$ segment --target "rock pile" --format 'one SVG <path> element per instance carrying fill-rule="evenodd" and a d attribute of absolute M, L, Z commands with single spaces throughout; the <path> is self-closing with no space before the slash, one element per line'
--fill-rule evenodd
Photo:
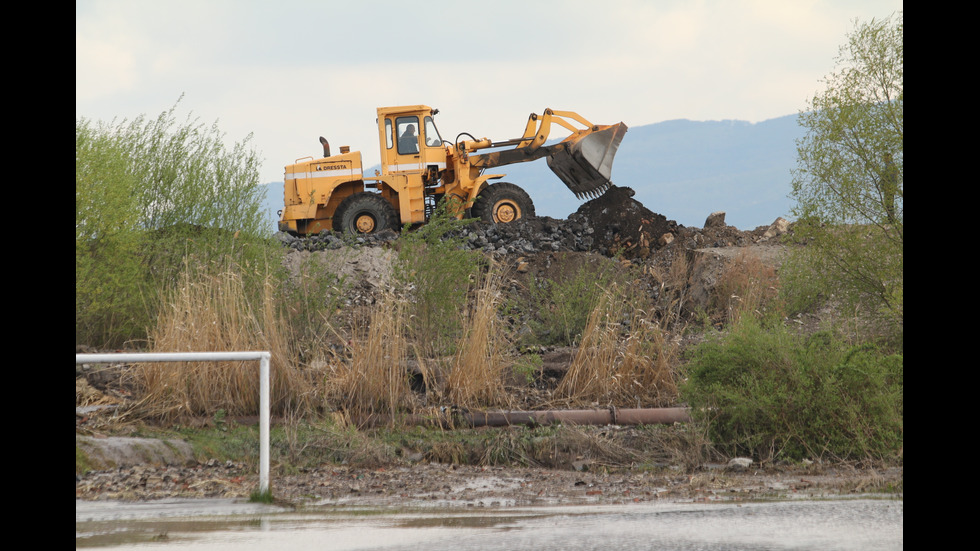
<path fill-rule="evenodd" d="M 733 227 L 724 225 L 724 212 L 712 213 L 706 221 L 705 229 L 686 228 L 660 214 L 654 213 L 632 198 L 635 193 L 631 188 L 613 186 L 601 196 L 587 202 L 565 220 L 546 217 L 524 219 L 508 224 L 473 223 L 463 227 L 457 235 L 467 248 L 494 254 L 528 254 L 542 252 L 592 252 L 629 259 L 648 258 L 656 251 L 680 240 L 686 248 L 720 246 L 740 246 L 759 241 L 766 227 L 752 232 L 743 232 Z M 296 250 L 316 251 L 338 249 L 348 246 L 380 246 L 399 238 L 396 232 L 388 231 L 362 236 L 353 236 L 324 231 L 317 235 L 301 238 L 282 233 L 277 234 L 284 245 Z"/>
<path fill-rule="evenodd" d="M 475 222 L 460 229 L 453 237 L 459 237 L 468 249 L 500 254 L 564 251 L 586 252 L 599 249 L 596 244 L 595 231 L 588 219 L 576 213 L 563 220 L 546 217 L 519 220 L 509 224 L 498 224 Z M 319 234 L 302 238 L 279 232 L 276 237 L 286 246 L 295 250 L 315 251 L 340 249 L 346 246 L 380 246 L 398 238 L 398 233 L 387 231 L 356 237 L 343 235 L 329 231 L 324 231 Z"/>

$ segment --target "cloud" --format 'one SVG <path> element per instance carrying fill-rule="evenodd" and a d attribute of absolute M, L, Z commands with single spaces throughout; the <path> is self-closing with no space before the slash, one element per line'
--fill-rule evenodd
<path fill-rule="evenodd" d="M 87 26 L 80 30 L 76 29 L 76 102 L 97 100 L 104 97 L 136 90 L 139 80 L 139 66 L 137 58 L 139 47 L 138 42 L 124 33 L 113 32 L 113 28 L 120 22 L 105 21 L 95 27 Z"/>
<path fill-rule="evenodd" d="M 208 121 L 218 120 L 232 142 L 254 133 L 254 145 L 264 155 L 263 180 L 281 179 L 283 165 L 320 150 L 317 137 L 324 134 L 332 143 L 363 150 L 366 163 L 377 162 L 376 106 L 424 103 L 441 109 L 439 127 L 450 140 L 461 131 L 502 140 L 521 134 L 527 115 L 548 107 L 576 111 L 598 124 L 623 121 L 632 126 L 679 118 L 702 120 L 738 118 L 755 122 L 797 112 L 818 88 L 854 18 L 884 17 L 902 6 L 901 0 L 720 1 L 716 0 L 620 0 L 598 4 L 593 0 L 506 1 L 426 9 L 396 1 L 325 2 L 310 0 L 229 0 L 146 2 L 115 0 L 76 0 L 76 116 L 107 120 L 159 114 L 184 95 L 181 107 Z"/>

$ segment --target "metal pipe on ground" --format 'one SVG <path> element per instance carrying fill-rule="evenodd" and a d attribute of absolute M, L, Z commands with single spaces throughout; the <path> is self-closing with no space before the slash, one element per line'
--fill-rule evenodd
<path fill-rule="evenodd" d="M 368 416 L 361 418 L 357 425 L 363 427 L 382 425 L 394 420 L 407 425 L 427 425 L 445 428 L 480 427 L 496 427 L 516 425 L 536 426 L 558 424 L 583 425 L 625 425 L 685 423 L 691 421 L 688 408 L 619 408 L 612 407 L 602 409 L 522 411 L 466 412 L 445 410 L 433 415 L 379 416 Z"/>

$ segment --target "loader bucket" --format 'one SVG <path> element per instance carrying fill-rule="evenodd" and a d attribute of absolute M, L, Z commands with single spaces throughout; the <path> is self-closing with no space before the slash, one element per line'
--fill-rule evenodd
<path fill-rule="evenodd" d="M 613 159 L 627 129 L 626 125 L 621 122 L 617 124 L 603 127 L 599 130 L 576 137 L 572 137 L 563 143 L 568 144 L 548 157 L 547 162 L 549 167 L 579 199 L 586 197 L 597 197 L 606 191 L 611 185 L 610 179 Z"/>

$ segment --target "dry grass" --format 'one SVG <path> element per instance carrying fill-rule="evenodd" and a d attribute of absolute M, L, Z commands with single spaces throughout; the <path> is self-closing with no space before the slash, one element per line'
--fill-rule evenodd
<path fill-rule="evenodd" d="M 692 294 L 695 287 L 695 275 L 703 269 L 703 259 L 698 255 L 691 261 L 685 252 L 680 252 L 675 255 L 668 268 L 664 269 L 649 265 L 645 268 L 654 279 L 660 282 L 660 291 L 657 303 L 657 317 L 661 326 L 666 328 L 685 323 L 687 315 L 696 301 Z M 677 331 L 683 331 L 683 327 L 677 327 Z"/>
<path fill-rule="evenodd" d="M 699 268 L 698 264 L 701 262 L 699 257 L 693 262 L 689 262 L 686 254 L 679 254 L 671 264 L 665 279 L 664 290 L 668 299 L 668 307 L 665 309 L 673 319 L 680 319 L 688 301 L 688 291 L 691 287 L 691 274 Z"/>
<path fill-rule="evenodd" d="M 631 332 L 626 338 L 621 356 L 619 369 L 622 385 L 620 391 L 623 401 L 635 399 L 637 406 L 652 407 L 664 407 L 676 404 L 678 396 L 676 366 L 678 362 L 678 346 L 660 324 L 650 320 L 643 311 L 638 310 L 633 313 L 631 325 Z"/>
<path fill-rule="evenodd" d="M 778 279 L 775 267 L 765 263 L 756 256 L 742 251 L 730 262 L 720 276 L 711 296 L 711 308 L 726 316 L 729 322 L 736 323 L 746 314 L 761 317 L 774 303 L 778 294 Z"/>
<path fill-rule="evenodd" d="M 300 363 L 301 351 L 285 318 L 275 309 L 277 288 L 271 276 L 265 283 L 261 297 L 249 299 L 239 271 L 231 269 L 213 273 L 188 266 L 163 308 L 156 327 L 150 332 L 152 352 L 269 350 L 272 355 L 272 412 L 292 417 L 313 415 L 337 409 L 351 422 L 366 418 L 395 420 L 400 412 L 413 412 L 416 406 L 407 368 L 409 351 L 421 345 L 407 340 L 408 306 L 404 298 L 389 295 L 381 298 L 365 316 L 351 320 L 345 357 L 332 357 L 324 353 L 312 354 L 307 345 L 302 352 L 309 364 Z M 259 407 L 259 375 L 254 362 L 176 362 L 138 364 L 129 375 L 142 396 L 134 410 L 139 416 L 167 420 L 216 415 L 220 411 L 229 416 L 255 415 Z M 440 385 L 434 395 L 462 407 L 495 406 L 509 402 L 503 383 L 510 364 L 505 356 L 510 346 L 497 312 L 501 299 L 501 270 L 494 267 L 485 277 L 463 322 L 464 335 L 455 354 L 441 369 L 438 361 L 425 359 L 420 362 L 426 381 Z"/>
<path fill-rule="evenodd" d="M 612 467 L 623 467 L 642 462 L 644 456 L 636 449 L 624 444 L 623 440 L 619 438 L 615 431 L 608 431 L 591 427 L 581 427 L 573 425 L 565 425 L 558 434 L 559 442 L 556 447 L 567 450 L 570 457 L 580 457 L 588 460 L 592 468 L 603 466 Z"/>
<path fill-rule="evenodd" d="M 329 393 L 336 405 L 340 406 L 351 419 L 365 419 L 369 417 L 388 417 L 393 423 L 402 407 L 412 407 L 412 393 L 406 367 L 409 347 L 405 332 L 407 318 L 405 301 L 388 294 L 377 302 L 366 324 L 353 329 L 354 335 L 349 344 L 349 361 L 334 365 L 329 382 Z"/>
<path fill-rule="evenodd" d="M 606 402 L 610 399 L 614 388 L 618 387 L 616 368 L 616 361 L 618 353 L 620 328 L 623 304 L 613 293 L 607 291 L 601 294 L 596 305 L 590 314 L 576 355 L 571 365 L 559 383 L 555 394 L 574 402 L 589 401 Z"/>
<path fill-rule="evenodd" d="M 461 313 L 462 335 L 451 357 L 435 358 L 419 354 L 426 344 L 410 340 L 410 306 L 402 296 L 388 295 L 380 298 L 361 318 L 354 317 L 345 335 L 328 328 L 347 345 L 343 352 L 331 356 L 324 335 L 315 335 L 304 343 L 297 342 L 295 329 L 275 305 L 282 302 L 277 280 L 269 276 L 260 290 L 249 295 L 239 269 L 203 270 L 187 266 L 162 310 L 156 327 L 151 332 L 152 352 L 269 350 L 272 355 L 272 413 L 293 418 L 321 415 L 326 411 L 338 411 L 352 424 L 367 418 L 395 421 L 401 413 L 415 413 L 421 399 L 412 392 L 408 365 L 413 351 L 427 386 L 425 401 L 464 408 L 511 407 L 516 400 L 506 386 L 513 365 L 509 355 L 514 345 L 499 314 L 503 268 L 494 266 L 481 278 L 469 306 Z M 676 404 L 675 371 L 677 347 L 663 328 L 667 322 L 632 304 L 620 287 L 614 285 L 601 295 L 590 316 L 576 357 L 554 394 L 557 405 L 615 405 L 621 407 L 656 407 Z M 254 362 L 177 362 L 139 364 L 131 375 L 142 397 L 134 412 L 143 417 L 172 420 L 188 417 L 210 417 L 220 412 L 229 416 L 254 415 L 259 411 L 259 374 Z"/>
<path fill-rule="evenodd" d="M 591 314 L 575 358 L 554 393 L 571 404 L 615 405 L 623 407 L 658 407 L 676 403 L 677 391 L 674 367 L 677 357 L 677 347 L 660 325 L 652 321 L 644 310 L 629 306 L 616 286 L 603 293 Z"/>
<path fill-rule="evenodd" d="M 274 306 L 272 281 L 266 280 L 260 297 L 251 299 L 247 296 L 240 272 L 230 269 L 212 273 L 186 265 L 179 282 L 161 308 L 156 326 L 149 332 L 150 350 L 158 352 L 195 352 L 268 350 L 271 354 L 271 399 L 273 411 L 280 414 L 305 413 L 316 408 L 316 376 L 309 370 L 299 369 L 293 361 L 296 354 L 287 335 L 286 325 Z M 143 397 L 134 408 L 143 416 L 170 420 L 190 416 L 210 416 L 221 410 L 230 415 L 256 415 L 259 408 L 259 371 L 256 363 L 243 361 L 225 362 L 139 363 L 129 374 Z"/>
<path fill-rule="evenodd" d="M 490 268 L 476 294 L 475 301 L 464 321 L 464 336 L 458 347 L 447 377 L 445 392 L 452 404 L 466 408 L 481 406 L 501 406 L 508 402 L 504 386 L 505 374 L 511 365 L 505 354 L 511 344 L 506 337 L 506 332 L 497 313 L 502 299 L 501 289 L 502 269 L 496 265 Z"/>

